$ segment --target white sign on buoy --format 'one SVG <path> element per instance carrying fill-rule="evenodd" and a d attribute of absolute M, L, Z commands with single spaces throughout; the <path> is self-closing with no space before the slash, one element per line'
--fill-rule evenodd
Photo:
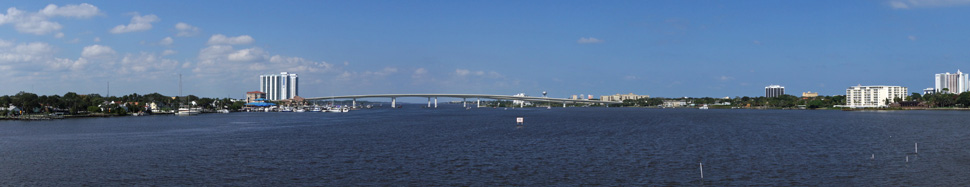
<path fill-rule="evenodd" d="M 522 117 L 517 117 L 516 119 L 516 123 L 519 124 L 523 124 L 524 122 L 524 118 Z"/>

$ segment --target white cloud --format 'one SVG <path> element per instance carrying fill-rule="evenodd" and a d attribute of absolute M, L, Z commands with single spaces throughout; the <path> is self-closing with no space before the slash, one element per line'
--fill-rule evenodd
<path fill-rule="evenodd" d="M 100 37 L 96 37 L 92 40 L 95 42 L 100 42 L 101 41 Z"/>
<path fill-rule="evenodd" d="M 623 78 L 625 80 L 635 80 L 639 79 L 635 76 L 631 75 L 628 75 Z"/>
<path fill-rule="evenodd" d="M 219 34 L 218 34 L 211 36 L 207 43 L 209 45 L 234 45 L 249 44 L 253 42 L 254 42 L 254 40 L 251 36 L 247 35 L 243 35 L 235 37 L 226 37 L 225 35 Z"/>
<path fill-rule="evenodd" d="M 68 5 L 61 7 L 51 4 L 37 12 L 26 12 L 13 7 L 7 9 L 7 14 L 0 14 L 0 25 L 11 23 L 18 32 L 39 35 L 45 35 L 61 29 L 63 26 L 57 22 L 49 21 L 49 18 L 56 17 L 88 18 L 101 13 L 98 8 L 89 4 L 83 3 L 79 5 Z"/>
<path fill-rule="evenodd" d="M 60 32 L 54 35 L 56 36 L 53 37 L 58 38 L 62 38 L 66 35 L 64 33 Z"/>
<path fill-rule="evenodd" d="M 715 78 L 718 80 L 723 81 L 727 81 L 735 79 L 733 78 L 735 77 L 726 76 L 722 75 L 722 76 Z"/>
<path fill-rule="evenodd" d="M 970 5 L 970 0 L 892 0 L 888 2 L 890 7 L 894 9 L 900 9 L 921 8 L 944 7 L 960 6 Z"/>
<path fill-rule="evenodd" d="M 151 14 L 143 16 L 139 16 L 136 12 L 128 25 L 119 25 L 111 29 L 110 32 L 114 34 L 117 34 L 130 32 L 143 31 L 151 29 L 152 27 L 151 23 L 156 22 L 160 20 L 156 15 Z"/>
<path fill-rule="evenodd" d="M 911 35 L 907 37 L 909 38 L 908 39 L 912 41 L 916 41 L 918 38 L 915 36 Z"/>
<path fill-rule="evenodd" d="M 81 56 L 85 58 L 98 59 L 104 59 L 108 58 L 113 57 L 116 53 L 113 49 L 107 46 L 97 45 L 92 45 L 90 46 L 84 47 L 82 51 Z"/>
<path fill-rule="evenodd" d="M 456 75 L 460 77 L 474 76 L 490 78 L 502 78 L 505 76 L 497 72 L 493 71 L 485 72 L 487 71 L 474 71 L 466 69 L 456 69 L 455 74 Z"/>
<path fill-rule="evenodd" d="M 72 60 L 54 57 L 55 49 L 52 45 L 46 43 L 40 42 L 22 43 L 16 44 L 10 41 L 0 40 L 0 70 L 10 70 L 6 75 L 24 72 L 31 72 L 27 76 L 35 75 L 46 71 L 79 70 L 83 68 L 88 63 L 84 60 L 73 61 Z"/>
<path fill-rule="evenodd" d="M 39 11 L 41 14 L 52 17 L 55 16 L 74 17 L 79 18 L 89 18 L 94 16 L 100 14 L 99 9 L 95 6 L 85 3 L 78 5 L 66 5 L 62 7 L 52 4 L 47 5 L 45 8 Z"/>
<path fill-rule="evenodd" d="M 131 54 L 125 55 L 120 62 L 117 67 L 121 67 L 115 71 L 121 74 L 137 73 L 144 76 L 145 74 L 165 75 L 165 71 L 175 70 L 179 66 L 179 62 L 175 60 L 161 58 L 161 57 L 151 53 L 143 52 L 137 55 Z"/>
<path fill-rule="evenodd" d="M 243 49 L 232 53 L 228 55 L 227 59 L 231 61 L 246 61 L 263 60 L 268 56 L 264 51 L 259 48 L 250 48 L 248 49 Z"/>
<path fill-rule="evenodd" d="M 587 38 L 584 37 L 577 40 L 577 43 L 582 44 L 587 44 L 602 43 L 605 41 L 603 40 L 591 37 Z"/>
<path fill-rule="evenodd" d="M 167 49 L 163 51 L 161 55 L 164 56 L 172 55 L 177 53 L 178 52 L 170 49 Z"/>
<path fill-rule="evenodd" d="M 169 45 L 173 44 L 174 41 L 172 37 L 167 37 L 165 38 L 160 41 L 159 42 L 160 45 Z"/>
<path fill-rule="evenodd" d="M 175 25 L 175 27 L 178 32 L 176 36 L 183 37 L 193 36 L 199 33 L 199 28 L 188 24 L 183 22 L 180 22 Z"/>

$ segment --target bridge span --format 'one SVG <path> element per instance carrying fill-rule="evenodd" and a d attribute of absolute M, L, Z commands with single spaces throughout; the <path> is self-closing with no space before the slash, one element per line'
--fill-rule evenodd
<path fill-rule="evenodd" d="M 585 103 L 606 104 L 607 107 L 611 104 L 622 104 L 622 102 L 614 101 L 585 100 L 579 99 L 552 98 L 544 97 L 516 96 L 508 95 L 473 94 L 375 94 L 371 95 L 354 95 L 336 96 L 320 97 L 304 98 L 307 100 L 318 100 L 341 99 L 353 99 L 353 106 L 356 106 L 356 99 L 361 98 L 391 98 L 391 107 L 396 109 L 396 98 L 401 97 L 411 97 L 428 98 L 428 107 L 432 107 L 433 102 L 433 107 L 437 108 L 437 97 L 456 98 L 461 98 L 464 107 L 467 107 L 467 99 L 472 98 L 476 99 L 476 103 L 477 107 L 481 107 L 481 99 L 508 100 L 516 100 L 536 102 L 562 103 L 565 108 L 567 103 Z M 522 107 L 523 103 L 519 105 Z"/>

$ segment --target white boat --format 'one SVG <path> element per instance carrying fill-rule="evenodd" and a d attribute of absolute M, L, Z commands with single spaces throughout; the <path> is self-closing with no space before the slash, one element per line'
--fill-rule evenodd
<path fill-rule="evenodd" d="M 321 108 L 317 107 L 315 107 L 311 109 L 310 112 L 323 112 Z"/>
<path fill-rule="evenodd" d="M 704 104 L 706 105 L 704 105 L 698 108 L 700 109 L 705 110 L 709 109 L 708 105 Z"/>
<path fill-rule="evenodd" d="M 200 112 L 199 108 L 179 108 L 177 112 L 174 114 L 182 116 L 192 115 L 196 115 L 200 113 Z"/>
<path fill-rule="evenodd" d="M 306 112 L 306 110 L 301 108 L 302 109 L 297 109 L 293 111 L 295 112 Z"/>
<path fill-rule="evenodd" d="M 335 108 L 330 108 L 326 111 L 329 112 L 349 112 L 350 110 L 349 108 L 345 107 L 333 107 Z"/>
<path fill-rule="evenodd" d="M 221 110 L 217 110 L 217 112 L 222 113 L 229 113 L 231 112 L 227 109 L 219 109 Z"/>

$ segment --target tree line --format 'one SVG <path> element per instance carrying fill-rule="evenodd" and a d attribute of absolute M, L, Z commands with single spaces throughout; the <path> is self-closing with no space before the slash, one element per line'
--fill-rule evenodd
<path fill-rule="evenodd" d="M 65 93 L 64 95 L 39 95 L 32 93 L 24 92 L 20 92 L 14 95 L 8 95 L 0 96 L 0 109 L 7 115 L 12 115 L 11 106 L 17 109 L 24 114 L 53 113 L 59 112 L 69 114 L 107 113 L 118 114 L 122 114 L 137 112 L 150 112 L 146 107 L 153 103 L 165 110 L 176 109 L 183 106 L 189 106 L 194 100 L 195 104 L 193 107 L 200 107 L 204 109 L 232 109 L 237 110 L 242 107 L 244 103 L 240 102 L 233 102 L 228 98 L 207 98 L 190 95 L 182 97 L 177 97 L 167 96 L 157 93 L 141 95 L 135 93 L 127 95 L 105 97 L 98 94 L 92 94 L 82 95 L 72 92 Z"/>

